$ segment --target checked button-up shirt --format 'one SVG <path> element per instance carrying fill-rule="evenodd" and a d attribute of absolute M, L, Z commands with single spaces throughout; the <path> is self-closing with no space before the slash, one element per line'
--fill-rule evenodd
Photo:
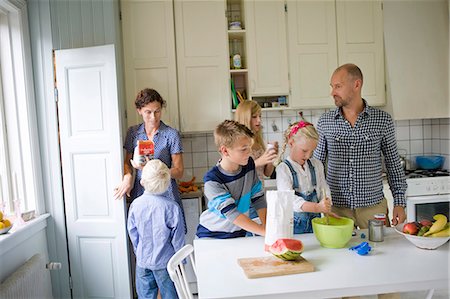
<path fill-rule="evenodd" d="M 407 186 L 404 171 L 401 166 L 396 143 L 394 123 L 390 115 L 384 111 L 368 106 L 364 99 L 365 108 L 359 115 L 354 127 L 343 117 L 341 110 L 337 108 L 322 115 L 318 122 L 319 141 L 314 156 L 327 166 L 327 179 L 331 192 L 333 204 L 339 207 L 347 207 L 352 209 L 376 205 L 384 198 L 382 178 L 382 155 L 386 165 L 388 180 L 393 196 L 395 206 L 406 206 L 405 194 Z"/>

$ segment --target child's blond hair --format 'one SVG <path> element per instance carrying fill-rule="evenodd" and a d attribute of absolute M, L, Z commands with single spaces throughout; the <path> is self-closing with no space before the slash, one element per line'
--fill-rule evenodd
<path fill-rule="evenodd" d="M 288 127 L 284 133 L 283 137 L 284 141 L 281 150 L 277 159 L 275 163 L 278 165 L 281 161 L 288 143 L 292 138 L 296 143 L 301 137 L 311 139 L 317 141 L 319 140 L 319 135 L 315 128 L 311 123 L 302 120 L 292 124 Z"/>
<path fill-rule="evenodd" d="M 142 171 L 141 181 L 140 182 L 146 191 L 153 194 L 159 194 L 165 192 L 168 188 L 170 183 L 171 177 L 169 168 L 163 162 L 158 159 L 154 159 L 147 162 Z"/>
<path fill-rule="evenodd" d="M 256 101 L 252 100 L 247 100 L 240 103 L 237 107 L 235 114 L 235 120 L 242 124 L 246 125 L 251 131 L 251 122 L 253 115 L 257 114 L 261 114 L 261 107 Z M 266 148 L 262 134 L 262 130 L 257 131 L 259 132 L 254 132 L 254 138 L 253 150 L 263 149 L 265 152 Z"/>
<path fill-rule="evenodd" d="M 236 121 L 230 120 L 225 120 L 217 126 L 214 132 L 214 136 L 215 144 L 219 150 L 222 145 L 228 148 L 232 148 L 235 144 L 239 137 L 245 136 L 253 139 L 254 135 L 251 130 L 244 125 Z"/>

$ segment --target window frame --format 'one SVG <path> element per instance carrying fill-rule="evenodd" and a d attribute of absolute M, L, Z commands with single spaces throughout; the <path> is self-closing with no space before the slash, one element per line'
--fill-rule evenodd
<path fill-rule="evenodd" d="M 0 140 L 3 144 L 0 155 L 0 180 L 1 184 L 0 191 L 0 204 L 7 214 L 14 214 L 16 206 L 14 200 L 20 198 L 20 211 L 25 212 L 33 210 L 39 215 L 45 212 L 45 208 L 41 165 L 39 147 L 38 125 L 34 92 L 30 40 L 26 2 L 22 0 L 0 0 L 0 50 L 0 123 L 2 127 L 0 134 Z"/>

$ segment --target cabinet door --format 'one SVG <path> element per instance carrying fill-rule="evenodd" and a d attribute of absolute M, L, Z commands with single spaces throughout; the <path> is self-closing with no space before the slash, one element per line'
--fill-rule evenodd
<path fill-rule="evenodd" d="M 228 61 L 227 27 L 225 13 L 225 1 L 185 1 L 177 0 L 174 2 L 175 8 L 175 24 L 177 56 L 180 120 L 181 120 L 181 131 L 185 132 L 206 131 L 212 131 L 218 123 L 230 117 L 230 110 L 229 106 L 230 100 Z"/>
<path fill-rule="evenodd" d="M 338 60 L 340 65 L 347 63 L 353 63 L 359 66 L 363 72 L 364 79 L 362 93 L 363 98 L 367 100 L 370 105 L 385 105 L 385 99 L 384 53 L 383 46 L 383 25 L 382 6 L 380 1 L 337 1 L 336 4 L 338 47 Z"/>
<path fill-rule="evenodd" d="M 249 0 L 245 2 L 245 13 L 247 37 L 247 59 L 248 63 L 250 92 L 251 96 L 287 95 L 289 91 L 286 33 L 284 2 L 283 0 L 269 1 L 263 1 Z"/>
<path fill-rule="evenodd" d="M 287 2 L 288 8 L 288 17 L 289 65 L 291 89 L 291 95 L 289 101 L 291 107 L 307 108 L 328 107 L 333 107 L 334 104 L 329 94 L 330 90 L 329 88 L 330 76 L 337 66 L 337 55 L 335 1 L 313 1 L 293 0 Z"/>
<path fill-rule="evenodd" d="M 141 117 L 137 114 L 134 102 L 138 91 L 147 87 L 157 90 L 167 102 L 167 107 L 163 112 L 163 119 L 166 123 L 175 128 L 179 128 L 178 111 L 178 102 L 176 72 L 175 45 L 173 10 L 173 1 L 138 0 L 126 0 L 121 2 L 124 56 L 125 84 L 127 111 L 127 122 L 128 126 L 134 125 L 142 121 Z"/>

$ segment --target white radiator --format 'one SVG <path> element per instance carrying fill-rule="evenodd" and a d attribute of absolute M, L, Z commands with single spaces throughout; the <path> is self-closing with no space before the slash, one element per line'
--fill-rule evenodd
<path fill-rule="evenodd" d="M 5 299 L 26 299 L 30 298 L 41 299 L 52 299 L 50 275 L 49 270 L 46 269 L 46 263 L 40 254 L 37 254 L 32 257 L 4 281 L 0 286 L 0 298 Z"/>

